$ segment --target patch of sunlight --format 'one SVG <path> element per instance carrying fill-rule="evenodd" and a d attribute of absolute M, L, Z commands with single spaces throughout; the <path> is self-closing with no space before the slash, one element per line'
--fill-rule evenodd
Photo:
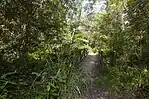
<path fill-rule="evenodd" d="M 99 53 L 89 52 L 88 55 L 97 55 Z"/>

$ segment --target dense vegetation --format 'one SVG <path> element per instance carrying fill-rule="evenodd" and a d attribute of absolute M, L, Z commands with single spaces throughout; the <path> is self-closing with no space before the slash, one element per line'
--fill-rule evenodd
<path fill-rule="evenodd" d="M 105 11 L 94 16 L 93 17 L 92 15 L 94 24 L 91 26 L 90 31 L 93 31 L 94 34 L 91 45 L 92 46 L 96 49 L 100 48 L 104 53 L 105 70 L 103 70 L 102 76 L 100 80 L 98 81 L 100 86 L 101 82 L 102 83 L 109 85 L 109 91 L 113 94 L 117 95 L 119 97 L 125 97 L 126 99 L 130 98 L 131 99 L 135 97 L 135 99 L 148 99 L 149 97 L 148 93 L 149 91 L 149 80 L 148 76 L 149 58 L 149 49 L 148 51 L 149 45 L 149 11 L 149 1 L 147 0 L 110 0 L 108 3 L 107 8 Z"/>
<path fill-rule="evenodd" d="M 93 2 L 89 5 L 83 8 L 81 5 L 83 1 L 77 0 L 1 0 L 0 3 L 0 74 L 0 99 L 71 99 L 75 98 L 76 99 L 81 95 L 86 84 L 83 78 L 84 74 L 82 69 L 81 62 L 87 54 L 90 47 L 96 52 L 100 49 L 103 53 L 104 59 L 104 67 L 102 73 L 100 73 L 100 79 L 96 82 L 100 86 L 108 86 L 109 92 L 117 97 L 124 97 L 138 99 L 149 99 L 149 85 L 149 45 L 149 0 L 108 0 L 105 2 L 106 7 L 101 13 L 91 13 L 93 6 L 98 0 L 88 0 Z M 83 10 L 84 8 L 87 14 L 83 17 L 81 14 Z"/>
<path fill-rule="evenodd" d="M 81 32 L 77 28 L 79 23 L 74 20 L 69 22 L 70 17 L 75 16 L 74 11 L 75 13 L 75 2 L 60 0 L 1 0 L 0 3 L 0 65 L 0 98 L 3 99 L 57 99 L 61 98 L 68 99 L 72 99 L 80 94 L 80 85 L 84 84 L 82 83 L 80 78 L 83 74 L 80 66 L 79 65 L 80 62 L 87 53 L 86 46 L 87 42 Z"/>

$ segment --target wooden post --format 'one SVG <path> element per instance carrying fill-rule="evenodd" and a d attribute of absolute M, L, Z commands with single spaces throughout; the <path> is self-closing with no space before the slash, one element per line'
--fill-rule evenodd
<path fill-rule="evenodd" d="M 98 52 L 98 56 L 99 66 L 101 70 L 103 67 L 103 51 L 99 50 Z"/>

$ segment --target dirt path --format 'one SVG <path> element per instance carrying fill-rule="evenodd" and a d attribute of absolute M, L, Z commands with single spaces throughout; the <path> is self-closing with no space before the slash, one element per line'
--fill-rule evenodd
<path fill-rule="evenodd" d="M 86 92 L 84 93 L 86 93 L 84 97 L 80 99 L 110 99 L 107 92 L 101 92 L 99 88 L 98 88 L 96 84 L 96 80 L 98 76 L 97 75 L 99 72 L 99 66 L 95 65 L 100 61 L 98 61 L 97 54 L 96 54 L 92 52 L 90 52 L 86 58 L 84 60 L 82 64 L 83 64 L 84 69 L 86 76 L 86 78 L 85 78 L 87 82 L 88 82 Z"/>

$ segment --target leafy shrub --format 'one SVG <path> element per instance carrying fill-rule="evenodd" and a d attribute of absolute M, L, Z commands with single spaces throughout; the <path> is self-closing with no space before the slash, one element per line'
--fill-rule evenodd
<path fill-rule="evenodd" d="M 15 96 L 15 99 L 44 99 L 60 99 L 62 98 L 67 99 L 71 99 L 76 97 L 81 94 L 81 88 L 84 82 L 80 80 L 83 78 L 83 73 L 82 68 L 80 65 L 81 60 L 82 60 L 87 52 L 87 49 L 82 49 L 74 48 L 70 45 L 67 46 L 67 47 L 63 45 L 57 48 L 53 47 L 53 49 L 38 49 L 38 50 L 28 54 L 28 56 L 24 58 L 27 60 L 28 66 L 25 67 L 21 65 L 22 63 L 18 60 L 17 59 L 17 64 L 18 66 L 22 66 L 21 68 L 17 68 L 16 71 L 12 72 L 8 72 L 0 76 L 0 90 L 1 92 L 0 97 L 3 99 L 10 99 Z"/>
<path fill-rule="evenodd" d="M 108 87 L 108 89 L 110 93 L 115 95 L 118 96 L 128 96 L 141 97 L 145 97 L 142 99 L 146 98 L 145 99 L 149 98 L 148 92 L 149 92 L 147 85 L 148 87 L 149 85 L 149 72 L 146 68 L 138 69 L 140 68 L 124 67 L 107 67 L 103 72 L 100 80 L 96 81 L 99 83 L 97 84 L 101 86 L 103 85 L 107 85 Z"/>

